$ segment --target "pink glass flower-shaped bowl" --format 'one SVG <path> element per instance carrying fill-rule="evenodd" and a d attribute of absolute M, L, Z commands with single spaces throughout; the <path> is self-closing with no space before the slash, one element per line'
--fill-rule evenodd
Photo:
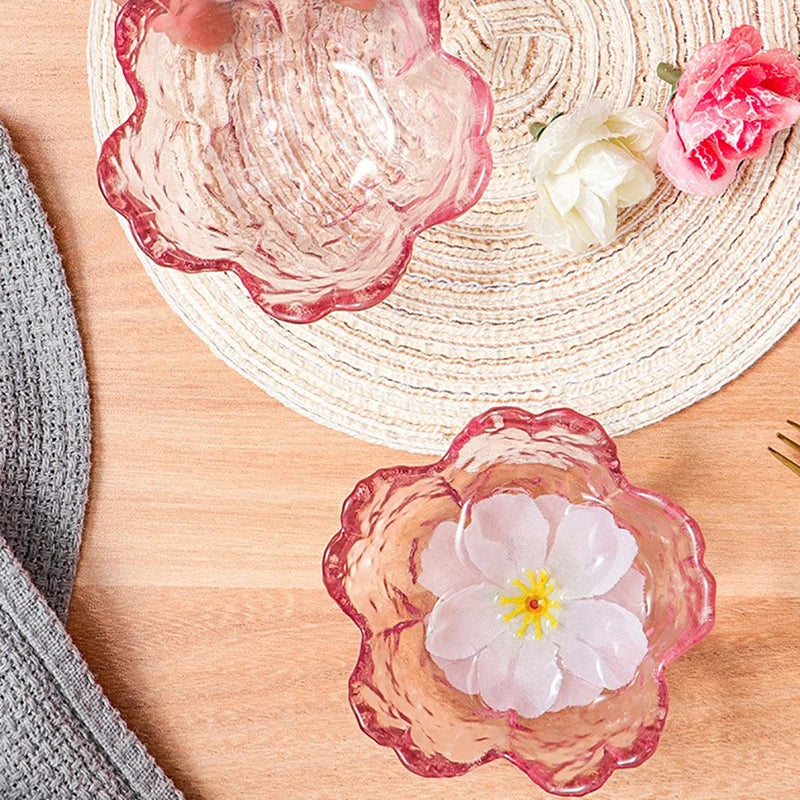
<path fill-rule="evenodd" d="M 328 591 L 362 631 L 360 655 L 350 680 L 350 699 L 362 729 L 378 743 L 392 747 L 410 770 L 427 777 L 455 776 L 500 757 L 509 760 L 543 788 L 558 795 L 581 795 L 599 788 L 616 768 L 638 766 L 655 751 L 668 711 L 665 667 L 708 634 L 713 624 L 715 583 L 703 562 L 704 541 L 694 520 L 664 497 L 632 486 L 621 471 L 615 446 L 599 424 L 570 410 L 558 410 L 535 416 L 515 408 L 491 410 L 469 423 L 442 460 L 428 467 L 383 469 L 359 484 L 343 506 L 341 530 L 330 543 L 324 558 L 324 580 Z M 496 612 L 479 607 L 471 583 L 502 581 L 506 562 L 515 561 L 530 577 L 512 581 L 527 605 L 518 608 L 520 598 L 499 597 Z M 609 622 L 575 628 L 576 612 L 593 608 Z M 454 583 L 454 594 L 438 597 L 430 587 Z M 558 596 L 560 582 L 580 587 L 572 595 Z M 502 667 L 503 648 L 515 650 L 511 667 Z M 450 656 L 470 656 L 461 662 L 441 659 L 443 642 Z M 476 540 L 464 539 L 479 523 L 484 529 Z M 501 626 L 478 642 L 486 626 Z M 535 569 L 543 563 L 552 568 L 552 576 Z M 460 616 L 456 599 L 470 604 Z M 554 663 L 547 665 L 540 655 L 549 651 Z M 578 632 L 570 646 L 569 625 Z M 506 510 L 493 520 L 491 508 Z M 506 621 L 513 628 L 498 635 Z"/>
<path fill-rule="evenodd" d="M 382 0 L 373 11 L 363 12 L 331 0 L 127 0 L 117 19 L 115 41 L 117 56 L 137 102 L 132 116 L 103 143 L 98 167 L 99 183 L 110 205 L 127 219 L 140 246 L 157 264 L 185 271 L 233 271 L 257 304 L 274 317 L 293 322 L 311 322 L 336 309 L 363 310 L 389 295 L 407 266 L 415 236 L 425 228 L 462 214 L 479 198 L 489 180 L 491 158 L 486 136 L 493 116 L 490 90 L 474 70 L 441 50 L 436 0 Z"/>

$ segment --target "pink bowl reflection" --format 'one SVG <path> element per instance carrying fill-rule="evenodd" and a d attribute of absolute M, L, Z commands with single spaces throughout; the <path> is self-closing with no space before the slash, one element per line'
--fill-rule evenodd
<path fill-rule="evenodd" d="M 534 416 L 520 409 L 500 408 L 483 414 L 468 425 L 442 460 L 428 467 L 383 469 L 359 484 L 343 506 L 341 529 L 325 552 L 323 571 L 326 589 L 363 632 L 360 654 L 350 680 L 350 700 L 362 729 L 377 742 L 393 748 L 407 767 L 419 775 L 431 777 L 457 776 L 497 758 L 507 759 L 548 792 L 579 796 L 599 788 L 617 768 L 638 766 L 654 752 L 666 719 L 668 703 L 665 667 L 708 634 L 713 626 L 715 583 L 703 562 L 704 543 L 697 525 L 684 511 L 660 495 L 631 486 L 621 471 L 614 444 L 598 423 L 565 409 Z M 525 719 L 513 711 L 495 712 L 478 697 L 453 689 L 424 646 L 427 619 L 437 599 L 420 584 L 421 556 L 439 522 L 460 517 L 462 508 L 501 490 L 523 491 L 534 497 L 557 494 L 573 503 L 600 505 L 610 511 L 619 525 L 632 533 L 639 547 L 633 566 L 644 575 L 646 654 L 630 684 L 616 691 L 604 691 L 593 703 Z"/>
<path fill-rule="evenodd" d="M 336 309 L 362 310 L 384 299 L 400 279 L 410 259 L 414 238 L 424 229 L 460 215 L 476 202 L 490 178 L 491 157 L 486 137 L 493 116 L 489 86 L 469 67 L 441 49 L 438 4 L 433 0 L 383 0 L 369 13 L 326 0 L 128 0 L 118 15 L 115 39 L 116 54 L 137 102 L 132 116 L 103 143 L 98 168 L 100 185 L 110 205 L 126 218 L 141 249 L 158 264 L 185 271 L 231 271 L 238 276 L 256 303 L 274 317 L 293 322 L 311 322 Z"/>

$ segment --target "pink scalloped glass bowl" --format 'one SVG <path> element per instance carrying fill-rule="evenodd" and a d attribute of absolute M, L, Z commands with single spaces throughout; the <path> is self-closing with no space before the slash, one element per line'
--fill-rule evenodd
<path fill-rule="evenodd" d="M 359 484 L 344 504 L 341 530 L 330 542 L 324 558 L 323 572 L 326 589 L 362 632 L 361 650 L 349 684 L 350 701 L 362 729 L 379 744 L 392 747 L 409 770 L 426 777 L 456 776 L 500 757 L 520 768 L 537 784 L 553 794 L 579 796 L 599 788 L 617 768 L 638 766 L 655 751 L 667 715 L 666 667 L 709 633 L 713 625 L 715 582 L 703 563 L 704 542 L 697 525 L 684 511 L 660 495 L 632 486 L 621 471 L 615 446 L 598 423 L 567 409 L 535 416 L 516 408 L 494 409 L 471 421 L 442 460 L 426 467 L 382 469 Z M 477 696 L 455 690 L 429 655 L 425 643 L 426 625 L 437 598 L 420 584 L 421 559 L 435 528 L 444 520 L 460 519 L 464 507 L 500 491 L 525 492 L 531 496 L 558 495 L 572 503 L 598 505 L 610 511 L 618 525 L 632 533 L 639 548 L 632 566 L 644 576 L 644 629 L 648 649 L 631 683 L 616 691 L 605 691 L 592 703 L 525 719 L 515 711 L 495 712 Z"/>
<path fill-rule="evenodd" d="M 476 202 L 488 183 L 492 161 L 486 137 L 493 117 L 490 89 L 474 70 L 441 50 L 438 4 L 433 0 L 384 0 L 367 13 L 330 0 L 127 0 L 116 19 L 115 52 L 135 97 L 135 112 L 103 143 L 98 166 L 99 184 L 110 205 L 127 219 L 139 245 L 155 263 L 187 272 L 230 271 L 238 276 L 255 302 L 269 314 L 290 322 L 311 322 L 336 309 L 359 310 L 376 304 L 390 294 L 410 260 L 413 240 L 422 230 L 462 214 Z"/>

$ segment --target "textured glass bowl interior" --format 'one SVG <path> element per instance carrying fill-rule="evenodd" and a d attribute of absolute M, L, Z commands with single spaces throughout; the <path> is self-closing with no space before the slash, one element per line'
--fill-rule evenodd
<path fill-rule="evenodd" d="M 134 114 L 103 143 L 98 168 L 100 185 L 110 205 L 127 218 L 139 246 L 158 264 L 186 271 L 233 271 L 263 310 L 288 322 L 310 322 L 335 309 L 363 310 L 385 298 L 402 275 L 410 258 L 413 240 L 421 230 L 461 214 L 477 201 L 488 181 L 492 162 L 486 138 L 493 114 L 489 87 L 469 66 L 441 51 L 436 0 L 383 0 L 368 13 L 331 0 L 127 0 L 118 15 L 115 37 L 116 53 L 136 101 Z"/>
<path fill-rule="evenodd" d="M 384 469 L 359 484 L 344 505 L 341 530 L 331 542 L 324 558 L 324 580 L 331 595 L 362 630 L 362 643 L 358 661 L 350 680 L 350 699 L 362 729 L 379 743 L 394 748 L 407 768 L 423 776 L 455 776 L 499 757 L 514 763 L 542 788 L 559 795 L 581 795 L 600 787 L 616 768 L 637 766 L 655 751 L 667 714 L 666 667 L 711 630 L 714 612 L 714 581 L 702 562 L 704 544 L 696 523 L 664 497 L 630 486 L 620 469 L 614 444 L 598 424 L 567 409 L 534 416 L 517 409 L 495 409 L 474 420 L 456 440 L 443 460 L 428 467 Z M 633 566 L 645 576 L 645 633 L 649 648 L 632 682 L 620 690 L 603 692 L 593 703 L 526 719 L 513 711 L 495 712 L 477 696 L 454 690 L 425 649 L 425 627 L 436 598 L 420 584 L 421 557 L 435 528 L 443 520 L 458 519 L 464 506 L 501 490 L 524 491 L 534 497 L 557 494 L 575 503 L 599 504 L 610 511 L 619 525 L 633 533 L 639 548 Z"/>

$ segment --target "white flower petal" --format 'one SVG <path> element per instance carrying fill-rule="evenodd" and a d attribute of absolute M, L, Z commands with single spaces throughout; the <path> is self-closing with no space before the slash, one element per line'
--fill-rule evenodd
<path fill-rule="evenodd" d="M 563 597 L 574 598 L 598 596 L 611 590 L 631 566 L 638 550 L 635 538 L 626 530 L 619 528 L 610 512 L 598 506 L 573 505 L 566 512 L 557 530 L 552 548 L 547 558 L 546 566 Z"/>
<path fill-rule="evenodd" d="M 545 187 L 540 187 L 539 195 L 528 221 L 528 227 L 531 234 L 535 236 L 540 243 L 551 249 L 564 252 L 583 252 L 591 243 L 591 233 L 583 222 L 579 214 L 572 210 L 569 215 L 569 221 L 560 215 L 550 200 Z"/>
<path fill-rule="evenodd" d="M 583 185 L 589 187 L 592 192 L 608 203 L 613 198 L 618 188 L 629 180 L 631 172 L 637 168 L 638 162 L 625 149 L 606 142 L 600 142 L 584 148 L 576 165 Z"/>
<path fill-rule="evenodd" d="M 443 670 L 448 681 L 454 688 L 467 694 L 474 695 L 479 693 L 477 677 L 477 655 L 458 660 L 448 660 L 432 656 L 433 661 Z"/>
<path fill-rule="evenodd" d="M 646 617 L 646 609 L 644 592 L 645 578 L 635 567 L 631 567 L 614 587 L 599 598 L 619 605 L 632 613 L 643 623 Z"/>
<path fill-rule="evenodd" d="M 502 619 L 497 602 L 497 588 L 487 584 L 478 584 L 449 595 L 437 602 L 428 620 L 426 635 L 426 647 L 432 656 L 449 660 L 458 660 L 473 656 L 503 632 L 508 630 L 508 626 Z"/>
<path fill-rule="evenodd" d="M 602 128 L 602 136 L 607 135 L 604 125 L 611 111 L 611 105 L 607 100 L 593 99 L 570 113 L 554 119 L 544 131 L 531 151 L 530 166 L 533 177 L 538 180 L 555 168 L 567 166 L 571 166 L 570 154 L 575 154 L 588 139 L 595 140 L 598 135 L 597 129 Z"/>
<path fill-rule="evenodd" d="M 507 630 L 506 634 L 495 639 L 491 646 L 482 650 L 477 659 L 477 671 L 479 692 L 486 704 L 496 711 L 506 711 L 512 708 L 516 698 L 515 693 L 516 685 L 511 677 L 522 647 L 523 640 Z"/>
<path fill-rule="evenodd" d="M 563 679 L 558 696 L 550 709 L 552 713 L 568 707 L 576 707 L 588 705 L 594 701 L 603 691 L 602 687 L 587 682 L 569 671 L 565 671 Z"/>
<path fill-rule="evenodd" d="M 420 556 L 421 570 L 419 577 L 419 583 L 438 597 L 442 597 L 448 594 L 484 581 L 484 577 L 472 564 L 463 547 L 458 546 L 459 523 L 453 520 L 440 522 L 434 531 L 427 546 Z"/>
<path fill-rule="evenodd" d="M 540 715 L 549 710 L 557 697 L 563 680 L 563 673 L 558 664 L 555 645 L 551 641 L 541 640 L 529 636 L 524 639 L 514 671 L 514 678 L 524 693 L 515 707 L 518 712 L 526 717 L 532 718 Z"/>
<path fill-rule="evenodd" d="M 548 540 L 548 553 L 552 546 L 557 528 L 570 504 L 567 499 L 558 495 L 543 495 L 536 498 L 535 502 L 546 521 L 549 527 Z"/>
<path fill-rule="evenodd" d="M 666 121 L 652 109 L 644 107 L 632 107 L 615 112 L 610 115 L 606 124 L 612 135 L 636 157 L 652 170 L 657 163 L 658 151 L 667 131 Z"/>
<path fill-rule="evenodd" d="M 544 564 L 547 553 L 549 527 L 533 498 L 522 492 L 506 492 L 493 495 L 474 504 L 471 510 L 471 520 L 464 534 L 464 542 L 471 561 L 483 574 L 497 585 L 502 586 L 509 580 L 517 579 L 527 571 L 541 568 Z"/>
<path fill-rule="evenodd" d="M 641 202 L 652 194 L 656 186 L 656 180 L 653 171 L 641 165 L 635 165 L 630 171 L 626 179 L 619 187 L 617 194 L 617 200 L 619 207 L 626 208 Z"/>
<path fill-rule="evenodd" d="M 553 637 L 558 643 L 558 653 L 565 672 L 571 674 L 592 685 L 604 685 L 607 671 L 600 656 L 593 648 L 576 638 L 558 634 Z"/>
<path fill-rule="evenodd" d="M 563 217 L 578 203 L 581 192 L 581 177 L 577 170 L 573 170 L 562 174 L 551 174 L 546 181 L 546 192 L 557 213 Z"/>
<path fill-rule="evenodd" d="M 611 690 L 616 690 L 630 683 L 647 651 L 648 644 L 640 621 L 630 612 L 618 605 L 604 600 L 586 599 L 565 603 L 559 614 L 559 624 L 553 635 L 564 670 L 593 685 L 599 685 Z"/>
<path fill-rule="evenodd" d="M 508 633 L 497 639 L 478 656 L 477 663 L 478 683 L 482 699 L 492 708 L 498 711 L 515 710 L 524 717 L 531 718 L 538 717 L 550 708 L 558 695 L 562 680 L 562 672 L 557 663 L 556 650 L 552 642 L 531 637 L 520 638 Z"/>
<path fill-rule="evenodd" d="M 602 244 L 606 244 L 613 240 L 616 234 L 618 217 L 618 208 L 615 196 L 612 202 L 607 202 L 597 195 L 590 189 L 584 188 L 581 193 L 580 200 L 576 210 L 582 217 L 586 225 L 591 232 L 591 241 Z"/>
<path fill-rule="evenodd" d="M 564 228 L 560 237 L 567 243 L 564 249 L 574 253 L 579 253 L 584 251 L 592 245 L 597 243 L 595 235 L 587 224 L 580 209 L 578 208 L 572 210 L 564 222 Z"/>

